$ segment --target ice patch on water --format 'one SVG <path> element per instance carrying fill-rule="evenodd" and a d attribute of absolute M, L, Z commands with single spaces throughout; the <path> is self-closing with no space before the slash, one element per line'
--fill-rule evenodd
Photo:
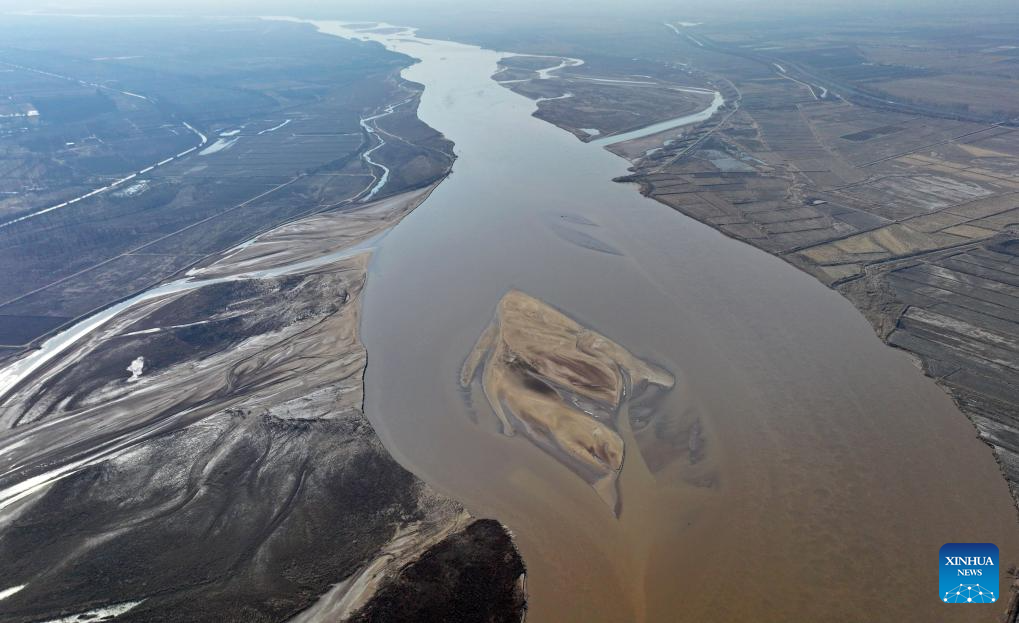
<path fill-rule="evenodd" d="M 145 601 L 140 599 L 139 601 L 125 602 L 71 615 L 46 621 L 42 623 L 80 623 L 81 621 L 98 620 L 107 620 L 118 616 L 125 613 Z"/>

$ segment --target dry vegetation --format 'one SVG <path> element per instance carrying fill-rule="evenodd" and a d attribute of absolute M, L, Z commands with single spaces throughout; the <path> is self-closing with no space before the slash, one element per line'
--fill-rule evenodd
<path fill-rule="evenodd" d="M 678 138 L 669 133 L 611 148 L 634 162 L 634 176 L 644 193 L 726 233 L 782 257 L 839 290 L 865 312 L 883 339 L 918 356 L 926 372 L 945 387 L 975 424 L 982 438 L 991 444 L 1019 501 L 1019 358 L 1019 135 L 1014 124 L 998 122 L 1002 106 L 1019 101 L 1019 82 L 984 74 L 958 74 L 958 65 L 979 51 L 926 51 L 927 68 L 872 64 L 854 47 L 836 46 L 831 39 L 789 42 L 756 36 L 720 37 L 697 34 L 704 47 L 681 40 L 700 68 L 722 72 L 741 94 L 739 110 L 716 128 L 709 123 Z M 876 101 L 873 93 L 894 92 L 898 102 Z M 938 62 L 953 66 L 951 72 L 936 72 Z M 989 65 L 1011 57 L 991 55 Z M 653 141 L 661 148 L 645 157 Z M 700 141 L 690 150 L 691 136 Z M 882 58 L 891 60 L 886 46 Z"/>
<path fill-rule="evenodd" d="M 210 264 L 187 289 L 137 300 L 29 375 L 3 401 L 0 424 L 7 431 L 0 441 L 0 557 L 5 561 L 4 587 L 23 587 L 1 602 L 0 619 L 15 622 L 45 620 L 68 615 L 84 620 L 104 616 L 99 608 L 121 607 L 126 621 L 251 621 L 320 620 L 440 620 L 519 621 L 524 607 L 523 564 L 506 530 L 494 520 L 476 521 L 456 502 L 435 492 L 390 458 L 362 411 L 366 355 L 358 330 L 369 253 L 337 254 L 396 221 L 422 201 L 422 191 L 380 201 L 355 215 L 334 213 L 284 227 Z M 319 234 L 293 249 L 285 243 L 297 233 L 312 230 Z M 280 270 L 283 260 L 305 266 L 300 271 Z"/>
<path fill-rule="evenodd" d="M 0 262 L 9 269 L 0 273 L 0 346 L 26 346 L 56 328 L 179 273 L 207 257 L 277 225 L 313 213 L 349 207 L 370 193 L 383 171 L 360 156 L 384 141 L 371 157 L 392 171 L 376 198 L 426 186 L 445 175 L 452 160 L 451 144 L 416 117 L 419 87 L 398 78 L 406 60 L 379 48 L 318 34 L 309 25 L 253 20 L 180 22 L 175 20 L 143 21 L 106 33 L 98 20 L 76 25 L 50 20 L 25 30 L 54 33 L 46 42 L 24 41 L 16 19 L 1 29 L 11 47 L 0 51 L 0 63 L 8 63 L 0 95 L 11 95 L 13 108 L 39 108 L 39 116 L 0 118 L 0 252 Z M 118 181 L 125 180 L 114 188 L 51 211 L 45 209 Z M 371 134 L 362 127 L 361 119 L 378 113 L 399 102 L 392 114 L 374 120 Z M 165 44 L 185 34 L 202 43 L 181 48 Z M 84 41 L 59 35 L 64 27 L 85 28 Z M 191 64 L 189 55 L 199 55 L 211 61 Z"/>
<path fill-rule="evenodd" d="M 512 56 L 503 59 L 495 79 L 514 91 L 537 101 L 538 108 L 534 115 L 569 131 L 584 141 L 602 136 L 617 134 L 705 109 L 711 101 L 710 93 L 700 91 L 704 85 L 695 74 L 675 66 L 631 63 L 614 59 L 597 59 L 578 64 L 573 59 L 553 57 Z M 561 65 L 565 65 L 558 69 L 542 72 Z"/>

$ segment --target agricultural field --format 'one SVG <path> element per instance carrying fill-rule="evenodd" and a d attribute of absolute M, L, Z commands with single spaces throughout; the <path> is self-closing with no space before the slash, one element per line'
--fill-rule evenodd
<path fill-rule="evenodd" d="M 366 44 L 318 34 L 307 24 L 239 19 L 167 20 L 85 20 L 85 30 L 61 19 L 17 17 L 0 25 L 0 103 L 0 261 L 7 268 L 0 277 L 0 345 L 26 345 L 68 322 L 188 269 L 204 258 L 288 220 L 319 211 L 350 208 L 359 198 L 378 197 L 428 185 L 446 174 L 451 158 L 448 142 L 416 118 L 420 87 L 403 81 L 397 75 L 407 58 Z M 20 34 L 40 28 L 53 35 L 42 40 Z M 400 104 L 371 122 L 369 133 L 363 120 Z M 373 148 L 372 163 L 361 156 Z"/>
<path fill-rule="evenodd" d="M 749 31 L 727 24 L 723 28 L 699 27 L 693 37 L 710 49 L 771 66 L 781 77 L 812 85 L 812 91 L 823 98 L 822 89 L 861 104 L 963 120 L 1000 122 L 1019 115 L 1019 107 L 1014 94 L 1019 85 L 1019 45 L 1013 25 L 1007 19 L 995 24 L 977 23 L 911 22 L 908 27 L 864 21 L 835 26 L 830 23 L 811 29 L 784 28 L 779 25 Z"/>
<path fill-rule="evenodd" d="M 494 78 L 509 88 L 536 101 L 538 107 L 534 115 L 572 133 L 582 140 L 588 141 L 603 136 L 614 135 L 703 109 L 711 102 L 712 97 L 705 84 L 695 73 L 673 65 L 627 62 L 620 59 L 599 58 L 581 63 L 572 58 L 549 56 L 511 56 L 502 60 Z"/>
<path fill-rule="evenodd" d="M 695 34 L 677 37 L 682 49 L 706 75 L 730 81 L 738 95 L 726 97 L 737 109 L 694 128 L 670 131 L 609 147 L 632 162 L 634 174 L 621 180 L 639 182 L 642 192 L 733 237 L 778 255 L 844 294 L 863 311 L 884 340 L 917 356 L 925 371 L 949 391 L 994 449 L 1015 496 L 1019 482 L 1019 449 L 1011 441 L 1019 431 L 1019 390 L 1013 381 L 1019 369 L 1019 133 L 1019 81 L 998 72 L 1012 64 L 1016 31 L 990 30 L 977 42 L 949 46 L 945 28 L 915 28 L 899 39 L 879 31 L 844 33 L 731 32 L 716 37 L 710 29 L 692 29 Z"/>

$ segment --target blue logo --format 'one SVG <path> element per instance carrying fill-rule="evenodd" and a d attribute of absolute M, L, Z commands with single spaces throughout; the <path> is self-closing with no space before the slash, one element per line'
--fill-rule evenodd
<path fill-rule="evenodd" d="M 942 546 L 939 553 L 940 564 L 939 585 L 941 600 L 946 603 L 994 603 L 1000 598 L 999 589 L 999 551 L 996 545 L 988 543 L 949 543 Z"/>

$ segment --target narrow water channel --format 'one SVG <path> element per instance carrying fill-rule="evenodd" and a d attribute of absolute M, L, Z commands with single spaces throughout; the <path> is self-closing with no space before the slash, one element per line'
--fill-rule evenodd
<path fill-rule="evenodd" d="M 425 86 L 420 108 L 421 119 L 457 143 L 454 173 L 418 208 L 381 241 L 370 268 L 362 329 L 369 357 L 366 412 L 388 447 L 403 464 L 480 515 L 498 517 L 514 531 L 529 569 L 530 623 L 574 621 L 988 621 L 1003 610 L 1003 604 L 948 607 L 937 598 L 938 548 L 947 541 L 997 542 L 1005 565 L 1019 552 L 1014 508 L 991 454 L 944 393 L 918 371 L 906 355 L 883 345 L 857 311 L 840 296 L 780 260 L 736 242 L 610 179 L 626 172 L 626 161 L 530 116 L 535 104 L 490 80 L 501 54 L 467 45 L 416 38 L 410 31 L 394 34 L 352 32 L 339 23 L 315 23 L 325 33 L 371 39 L 421 60 L 403 74 Z M 515 287 L 675 375 L 677 384 L 658 406 L 663 432 L 674 422 L 699 420 L 704 442 L 703 461 L 646 452 L 623 423 L 627 449 L 619 484 L 621 511 L 617 516 L 590 485 L 521 435 L 504 437 L 490 408 L 459 388 L 460 367 L 506 292 Z"/>

